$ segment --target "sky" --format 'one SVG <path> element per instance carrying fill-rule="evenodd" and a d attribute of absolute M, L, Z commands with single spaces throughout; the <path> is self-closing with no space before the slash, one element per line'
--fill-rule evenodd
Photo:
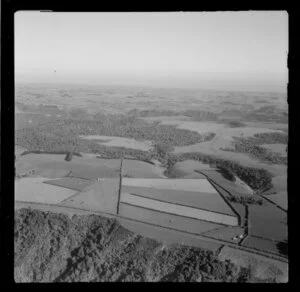
<path fill-rule="evenodd" d="M 15 15 L 15 69 L 16 81 L 51 82 L 146 85 L 174 87 L 182 87 L 222 89 L 241 88 L 247 90 L 277 91 L 286 90 L 288 72 L 287 65 L 288 43 L 288 14 L 283 11 L 219 12 L 197 12 L 123 13 L 63 13 L 18 11 Z"/>

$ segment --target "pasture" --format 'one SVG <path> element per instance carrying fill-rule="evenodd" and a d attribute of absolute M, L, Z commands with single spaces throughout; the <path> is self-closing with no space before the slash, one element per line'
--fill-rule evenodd
<path fill-rule="evenodd" d="M 253 205 L 249 206 L 249 234 L 255 236 L 278 241 L 282 241 L 287 239 L 287 213 L 279 209 L 273 205 L 269 204 L 266 206 L 259 206 Z"/>
<path fill-rule="evenodd" d="M 27 178 L 23 178 L 15 181 L 15 200 L 17 201 L 34 202 L 48 204 L 46 203 L 53 204 L 57 204 L 71 196 L 77 193 L 77 191 L 65 188 L 59 187 L 44 183 L 46 178 L 36 177 Z"/>
<path fill-rule="evenodd" d="M 62 204 L 68 206 L 76 208 L 82 208 L 93 211 L 98 211 L 107 213 L 112 214 L 116 214 L 117 210 L 118 201 L 119 183 L 119 179 L 111 178 L 107 179 L 95 183 L 85 189 L 81 192 L 77 193 L 77 195 L 67 199 L 62 202 Z"/>
<path fill-rule="evenodd" d="M 250 248 L 272 253 L 280 255 L 282 252 L 278 247 L 279 243 L 275 241 L 270 240 L 257 237 L 253 236 L 248 236 L 245 240 L 242 245 Z"/>
<path fill-rule="evenodd" d="M 23 173 L 31 169 L 37 169 L 37 174 L 50 178 L 55 178 L 62 177 L 68 175 L 73 177 L 77 177 L 85 179 L 95 179 L 103 177 L 118 177 L 120 169 L 120 160 L 115 159 L 109 160 L 96 158 L 96 154 L 94 157 L 89 156 L 85 156 L 81 157 L 73 156 L 72 161 L 64 161 L 65 155 L 61 154 L 28 154 L 20 157 L 16 163 L 16 169 L 17 173 Z"/>
<path fill-rule="evenodd" d="M 219 228 L 215 230 L 211 230 L 204 233 L 201 235 L 205 236 L 220 240 L 225 241 L 232 243 L 234 243 L 238 244 L 245 232 L 245 231 L 242 227 L 234 226 L 236 227 L 230 226 L 227 227 Z"/>
<path fill-rule="evenodd" d="M 164 169 L 157 164 L 152 165 L 152 164 L 142 161 L 126 159 L 124 159 L 122 165 L 122 175 L 125 179 L 125 177 L 140 178 L 165 178 L 164 174 L 163 176 Z"/>
<path fill-rule="evenodd" d="M 228 208 L 226 213 L 216 212 L 214 210 L 200 209 L 168 202 L 151 199 L 132 194 L 122 193 L 121 196 L 120 202 L 136 206 L 161 212 L 168 213 L 180 216 L 186 217 L 193 218 L 206 221 L 235 226 L 238 225 L 238 221 L 236 217 L 232 211 Z M 222 203 L 226 206 L 225 202 Z M 134 216 L 134 214 L 131 215 Z"/>
<path fill-rule="evenodd" d="M 215 191 L 215 193 L 205 193 L 200 189 L 197 191 L 186 191 L 170 189 L 161 189 L 142 187 L 123 186 L 121 190 L 122 194 L 130 194 L 136 195 L 142 197 L 160 201 L 165 202 L 187 206 L 224 214 L 233 215 L 232 211 L 224 201 L 222 197 Z"/>
<path fill-rule="evenodd" d="M 122 186 L 143 187 L 147 188 L 164 189 L 174 190 L 181 191 L 190 191 L 208 193 L 216 194 L 216 190 L 212 186 L 206 179 L 143 179 L 127 178 L 123 178 L 122 182 Z"/>
<path fill-rule="evenodd" d="M 109 136 L 93 135 L 85 136 L 81 135 L 80 138 L 84 139 L 91 140 L 101 145 L 107 146 L 110 147 L 121 147 L 140 150 L 147 151 L 151 150 L 152 148 L 152 141 L 138 141 L 132 138 L 119 137 L 113 136 Z"/>
<path fill-rule="evenodd" d="M 146 223 L 169 228 L 177 230 L 196 234 L 200 234 L 220 227 L 224 226 L 216 223 L 202 221 L 195 219 L 191 217 L 189 218 L 178 216 L 175 214 L 168 214 L 160 212 L 156 210 L 151 210 L 138 207 L 140 206 L 136 206 L 120 203 L 119 215 L 125 218 L 128 218 Z"/>
<path fill-rule="evenodd" d="M 265 197 L 272 202 L 276 204 L 282 208 L 287 211 L 288 207 L 288 201 L 287 192 L 285 191 L 281 191 L 275 194 L 267 195 L 263 196 Z"/>
<path fill-rule="evenodd" d="M 62 187 L 78 191 L 81 191 L 90 185 L 91 185 L 91 181 L 86 180 L 77 178 L 67 177 L 65 178 L 53 180 L 48 180 L 44 182 L 44 183 L 60 187 Z"/>
<path fill-rule="evenodd" d="M 160 120 L 162 125 L 176 125 L 178 129 L 184 129 L 197 132 L 200 134 L 211 132 L 215 133 L 225 128 L 226 127 L 224 124 L 212 122 L 201 122 L 187 121 L 182 119 L 178 119 L 167 117 L 163 117 L 160 119 L 156 118 L 155 121 Z M 147 118 L 148 121 L 151 118 Z"/>

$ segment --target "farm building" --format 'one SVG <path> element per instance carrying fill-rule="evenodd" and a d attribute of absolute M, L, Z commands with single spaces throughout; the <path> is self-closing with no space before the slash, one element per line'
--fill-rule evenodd
<path fill-rule="evenodd" d="M 204 231 L 209 230 L 227 225 L 232 226 L 238 226 L 239 222 L 238 215 L 211 184 L 208 180 L 204 179 L 145 179 L 123 178 L 118 209 L 119 209 L 118 215 L 127 218 L 142 222 L 197 234 L 203 233 Z"/>

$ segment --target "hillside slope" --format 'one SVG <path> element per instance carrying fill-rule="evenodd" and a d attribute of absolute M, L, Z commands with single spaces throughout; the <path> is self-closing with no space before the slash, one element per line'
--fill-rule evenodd
<path fill-rule="evenodd" d="M 251 276 L 251 271 L 243 268 L 239 269 L 230 262 L 220 262 L 212 252 L 190 247 L 173 245 L 169 246 L 133 233 L 125 229 L 115 220 L 93 215 L 87 216 L 74 216 L 70 218 L 66 215 L 27 209 L 21 209 L 15 212 L 15 282 L 68 282 L 87 281 L 91 282 L 112 281 L 218 281 L 235 282 L 258 281 Z"/>

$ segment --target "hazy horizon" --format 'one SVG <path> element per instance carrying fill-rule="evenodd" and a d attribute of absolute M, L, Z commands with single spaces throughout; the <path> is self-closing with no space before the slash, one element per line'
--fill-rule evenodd
<path fill-rule="evenodd" d="M 288 79 L 287 61 L 288 43 L 288 14 L 283 11 L 254 11 L 250 12 L 213 12 L 209 13 L 199 12 L 137 13 L 65 13 L 19 12 L 15 14 L 15 82 L 90 84 L 95 85 L 135 85 L 140 86 L 235 90 L 274 92 L 286 92 Z"/>

